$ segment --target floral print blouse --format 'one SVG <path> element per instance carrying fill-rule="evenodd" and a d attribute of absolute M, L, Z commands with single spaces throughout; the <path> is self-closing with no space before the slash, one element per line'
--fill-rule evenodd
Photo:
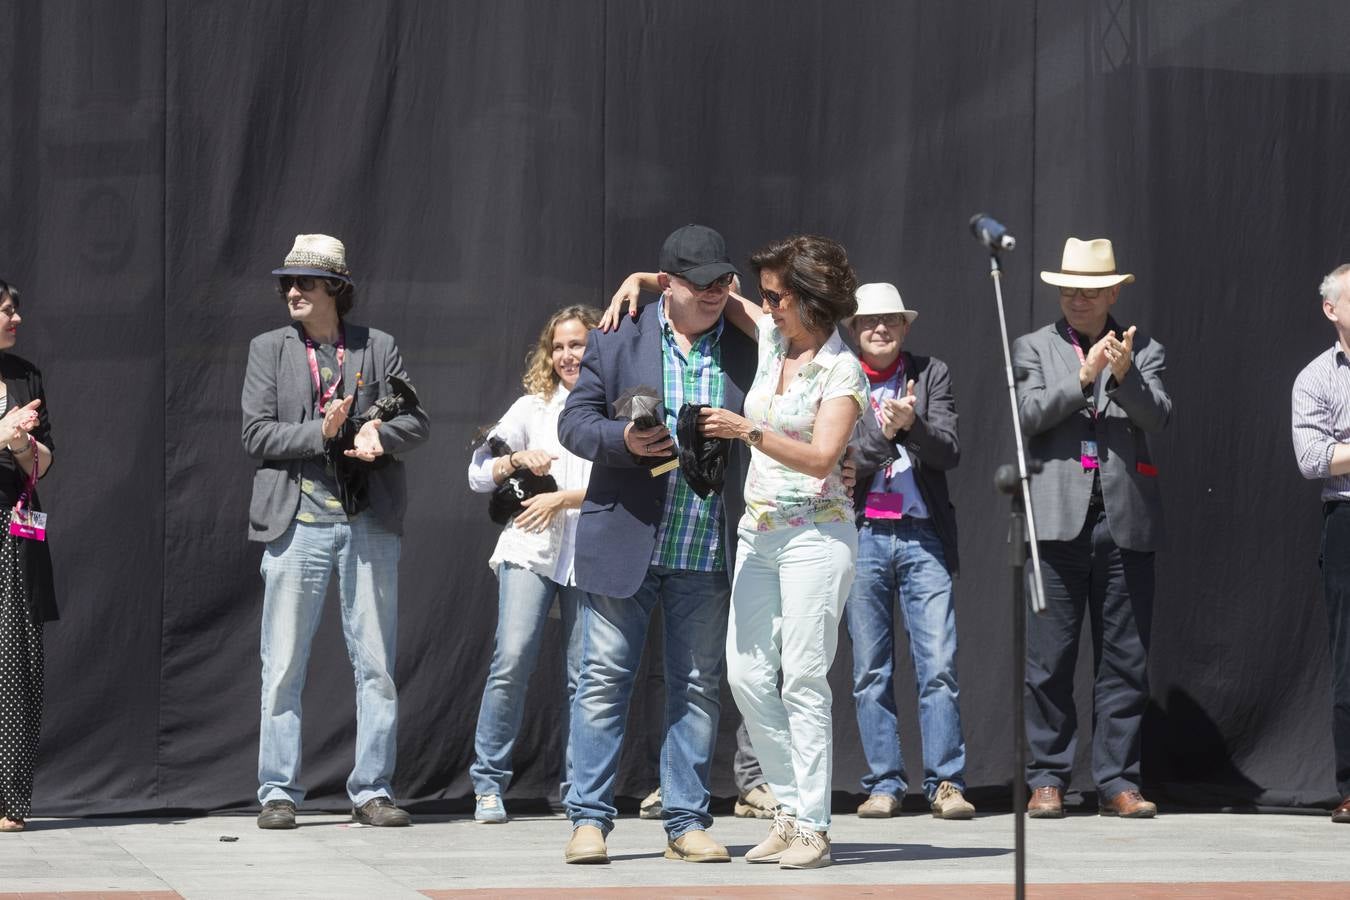
<path fill-rule="evenodd" d="M 816 415 L 822 403 L 843 395 L 852 398 L 860 411 L 866 409 L 869 385 L 859 360 L 835 331 L 810 362 L 803 366 L 781 396 L 775 393 L 785 359 L 786 341 L 767 315 L 759 323 L 758 370 L 743 407 L 744 415 L 765 432 L 772 431 L 809 444 L 813 437 Z M 853 505 L 844 486 L 839 462 L 825 479 L 814 478 L 776 462 L 757 448 L 753 448 L 745 489 L 746 509 L 739 528 L 760 532 L 812 524 L 854 521 Z"/>

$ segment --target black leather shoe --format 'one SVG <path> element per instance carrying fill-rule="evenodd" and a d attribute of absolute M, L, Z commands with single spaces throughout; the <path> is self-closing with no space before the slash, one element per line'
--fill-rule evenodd
<path fill-rule="evenodd" d="M 295 804 L 288 800 L 271 800 L 264 804 L 257 818 L 257 825 L 260 829 L 281 830 L 297 828 Z"/>
<path fill-rule="evenodd" d="M 397 807 L 389 798 L 381 796 L 373 798 L 352 811 L 352 820 L 360 824 L 381 827 L 404 827 L 411 825 L 411 817 L 407 812 Z"/>
<path fill-rule="evenodd" d="M 1333 812 L 1331 818 L 1334 823 L 1341 823 L 1350 824 L 1350 795 L 1347 795 Z"/>

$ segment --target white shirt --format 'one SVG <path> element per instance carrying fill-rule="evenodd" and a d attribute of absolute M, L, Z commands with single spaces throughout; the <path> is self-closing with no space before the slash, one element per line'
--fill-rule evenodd
<path fill-rule="evenodd" d="M 501 438 L 515 451 L 538 448 L 556 456 L 549 471 L 561 491 L 586 490 L 593 463 L 575 456 L 560 445 L 557 434 L 557 421 L 570 391 L 559 384 L 548 401 L 532 393 L 519 398 L 489 433 Z M 548 529 L 537 534 L 516 529 L 514 518 L 503 530 L 488 564 L 495 573 L 502 562 L 515 564 L 564 585 L 575 585 L 573 565 L 579 509 L 568 508 L 555 515 Z M 494 459 L 485 441 L 475 452 L 468 468 L 468 483 L 474 492 L 489 493 L 497 487 L 492 474 Z"/>

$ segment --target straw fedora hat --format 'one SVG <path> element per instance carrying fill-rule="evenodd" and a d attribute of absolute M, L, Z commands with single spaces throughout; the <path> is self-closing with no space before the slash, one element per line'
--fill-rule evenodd
<path fill-rule="evenodd" d="M 1103 288 L 1134 281 L 1134 275 L 1117 273 L 1111 240 L 1107 239 L 1095 239 L 1084 241 L 1071 237 L 1065 242 L 1060 272 L 1041 271 L 1040 276 L 1045 283 L 1062 287 Z"/>
<path fill-rule="evenodd" d="M 911 324 L 918 316 L 917 310 L 907 309 L 896 287 L 888 283 L 868 283 L 859 286 L 856 291 L 857 310 L 850 322 L 858 315 L 876 315 L 898 313 L 904 317 L 907 324 Z"/>
<path fill-rule="evenodd" d="M 338 279 L 351 285 L 352 281 L 346 262 L 344 244 L 336 238 L 319 234 L 301 234 L 296 236 L 294 246 L 286 257 L 281 267 L 272 271 L 272 275 L 305 275 Z"/>

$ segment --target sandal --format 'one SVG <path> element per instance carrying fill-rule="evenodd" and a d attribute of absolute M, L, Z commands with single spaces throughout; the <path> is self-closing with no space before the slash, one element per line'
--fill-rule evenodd
<path fill-rule="evenodd" d="M 24 820 L 5 817 L 0 819 L 0 833 L 7 832 L 22 832 L 25 828 Z"/>

